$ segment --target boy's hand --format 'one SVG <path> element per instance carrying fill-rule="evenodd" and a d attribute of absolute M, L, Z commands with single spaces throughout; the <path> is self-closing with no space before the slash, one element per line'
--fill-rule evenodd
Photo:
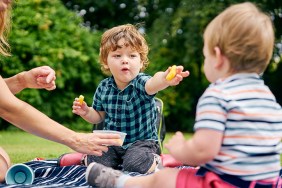
<path fill-rule="evenodd" d="M 184 67 L 182 66 L 176 66 L 173 68 L 176 73 L 174 76 L 174 72 L 171 77 L 169 75 L 169 79 L 166 78 L 168 76 L 169 72 L 172 67 L 169 67 L 165 72 L 161 71 L 157 72 L 152 78 L 148 79 L 145 85 L 145 89 L 148 95 L 152 95 L 168 87 L 169 86 L 174 86 L 179 84 L 183 79 L 184 78 L 189 76 L 189 71 L 183 71 Z M 173 79 L 170 80 L 170 78 L 171 78 Z"/>
<path fill-rule="evenodd" d="M 80 95 L 78 99 L 79 103 L 82 105 L 84 101 L 84 96 L 82 95 Z"/>
<path fill-rule="evenodd" d="M 88 107 L 86 102 L 83 100 L 80 99 L 82 98 L 75 98 L 74 102 L 73 103 L 72 109 L 73 109 L 72 111 L 73 113 L 81 116 L 85 116 L 88 112 L 89 111 L 89 107 Z"/>
<path fill-rule="evenodd" d="M 182 66 L 176 66 L 174 65 L 173 67 L 169 67 L 165 72 L 166 78 L 167 83 L 171 86 L 174 86 L 179 84 L 183 79 L 183 78 L 188 77 L 190 73 L 188 72 L 190 71 L 185 71 L 183 72 L 184 67 Z M 171 71 L 170 73 L 171 69 L 173 69 L 172 72 Z M 175 73 L 175 77 L 174 75 Z"/>
<path fill-rule="evenodd" d="M 176 65 L 172 65 L 174 66 L 170 67 L 169 73 L 167 74 L 166 79 L 167 80 L 169 81 L 173 79 L 176 75 Z"/>

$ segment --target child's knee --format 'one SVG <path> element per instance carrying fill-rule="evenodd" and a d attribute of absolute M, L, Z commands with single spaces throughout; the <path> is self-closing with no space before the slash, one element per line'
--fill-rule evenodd
<path fill-rule="evenodd" d="M 138 172 L 143 174 L 152 172 L 154 171 L 157 164 L 155 157 L 156 154 L 150 153 L 151 154 L 143 155 L 136 155 L 129 157 L 131 158 L 125 159 L 124 160 L 123 165 L 123 169 L 126 171 L 134 172 Z"/>
<path fill-rule="evenodd" d="M 5 169 L 2 169 L 2 167 L 0 167 L 0 183 L 3 182 L 4 182 L 5 178 L 5 173 L 6 173 Z M 2 170 L 3 170 L 3 171 L 2 172 Z"/>
<path fill-rule="evenodd" d="M 154 158 L 154 160 L 151 166 L 148 170 L 147 173 L 157 172 L 158 171 L 164 168 L 162 164 L 162 161 L 160 156 L 156 154 L 153 154 Z"/>
<path fill-rule="evenodd" d="M 4 180 L 6 171 L 7 171 L 11 164 L 10 163 L 10 159 L 8 155 L 3 148 L 0 147 L 0 182 L 3 182 Z"/>

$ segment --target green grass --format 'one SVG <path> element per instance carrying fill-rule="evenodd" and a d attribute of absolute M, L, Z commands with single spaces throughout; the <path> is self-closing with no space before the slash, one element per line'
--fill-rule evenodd
<path fill-rule="evenodd" d="M 0 131 L 0 146 L 6 150 L 6 151 L 9 155 L 13 164 L 26 162 L 32 160 L 37 157 L 41 157 L 47 159 L 57 158 L 62 154 L 67 152 L 71 152 L 72 150 L 65 146 L 60 144 L 43 139 L 30 134 L 25 132 L 17 131 L 6 132 Z"/>
<path fill-rule="evenodd" d="M 51 141 L 49 141 L 22 131 L 0 131 L 0 146 L 6 150 L 10 157 L 13 163 L 21 163 L 29 161 L 37 157 L 48 159 L 57 158 L 63 153 L 72 152 L 72 150 L 65 146 Z M 167 133 L 164 142 L 165 143 L 172 137 L 173 133 Z M 164 147 L 163 153 L 169 153 Z M 184 136 L 191 137 L 191 133 Z"/>
<path fill-rule="evenodd" d="M 71 149 L 63 145 L 43 139 L 22 131 L 0 131 L 0 146 L 6 150 L 9 155 L 11 159 L 13 164 L 17 163 L 21 163 L 29 161 L 37 157 L 41 157 L 47 159 L 58 158 L 62 153 L 72 152 Z M 167 133 L 164 142 L 165 143 L 171 138 L 174 133 Z M 185 138 L 190 138 L 193 134 L 185 134 Z M 168 153 L 168 151 L 164 148 L 162 153 Z M 281 165 L 282 163 L 282 155 L 281 157 Z"/>
<path fill-rule="evenodd" d="M 166 133 L 166 135 L 163 143 L 165 144 L 174 134 L 175 133 Z M 191 137 L 192 137 L 193 134 L 187 133 L 185 133 L 185 138 L 187 138 L 187 139 Z M 162 152 L 164 153 L 168 153 L 168 150 L 164 147 Z"/>

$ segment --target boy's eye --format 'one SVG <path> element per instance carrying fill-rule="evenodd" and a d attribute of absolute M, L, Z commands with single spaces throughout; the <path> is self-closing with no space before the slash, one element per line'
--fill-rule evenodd
<path fill-rule="evenodd" d="M 118 54 L 114 54 L 113 57 L 120 57 L 120 55 Z"/>

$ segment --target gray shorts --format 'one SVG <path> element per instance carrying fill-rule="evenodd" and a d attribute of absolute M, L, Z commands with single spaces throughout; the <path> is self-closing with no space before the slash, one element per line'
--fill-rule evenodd
<path fill-rule="evenodd" d="M 157 141 L 149 140 L 145 140 L 141 141 L 137 141 L 131 145 L 131 146 L 126 149 L 121 148 L 123 147 L 114 146 L 110 146 L 108 152 L 104 152 L 102 156 L 87 155 L 87 164 L 90 164 L 92 162 L 96 162 L 112 168 L 126 171 L 131 172 L 136 172 L 144 174 L 145 173 L 149 170 L 152 165 L 154 161 L 154 155 L 152 154 L 156 154 L 160 155 L 160 147 Z"/>

